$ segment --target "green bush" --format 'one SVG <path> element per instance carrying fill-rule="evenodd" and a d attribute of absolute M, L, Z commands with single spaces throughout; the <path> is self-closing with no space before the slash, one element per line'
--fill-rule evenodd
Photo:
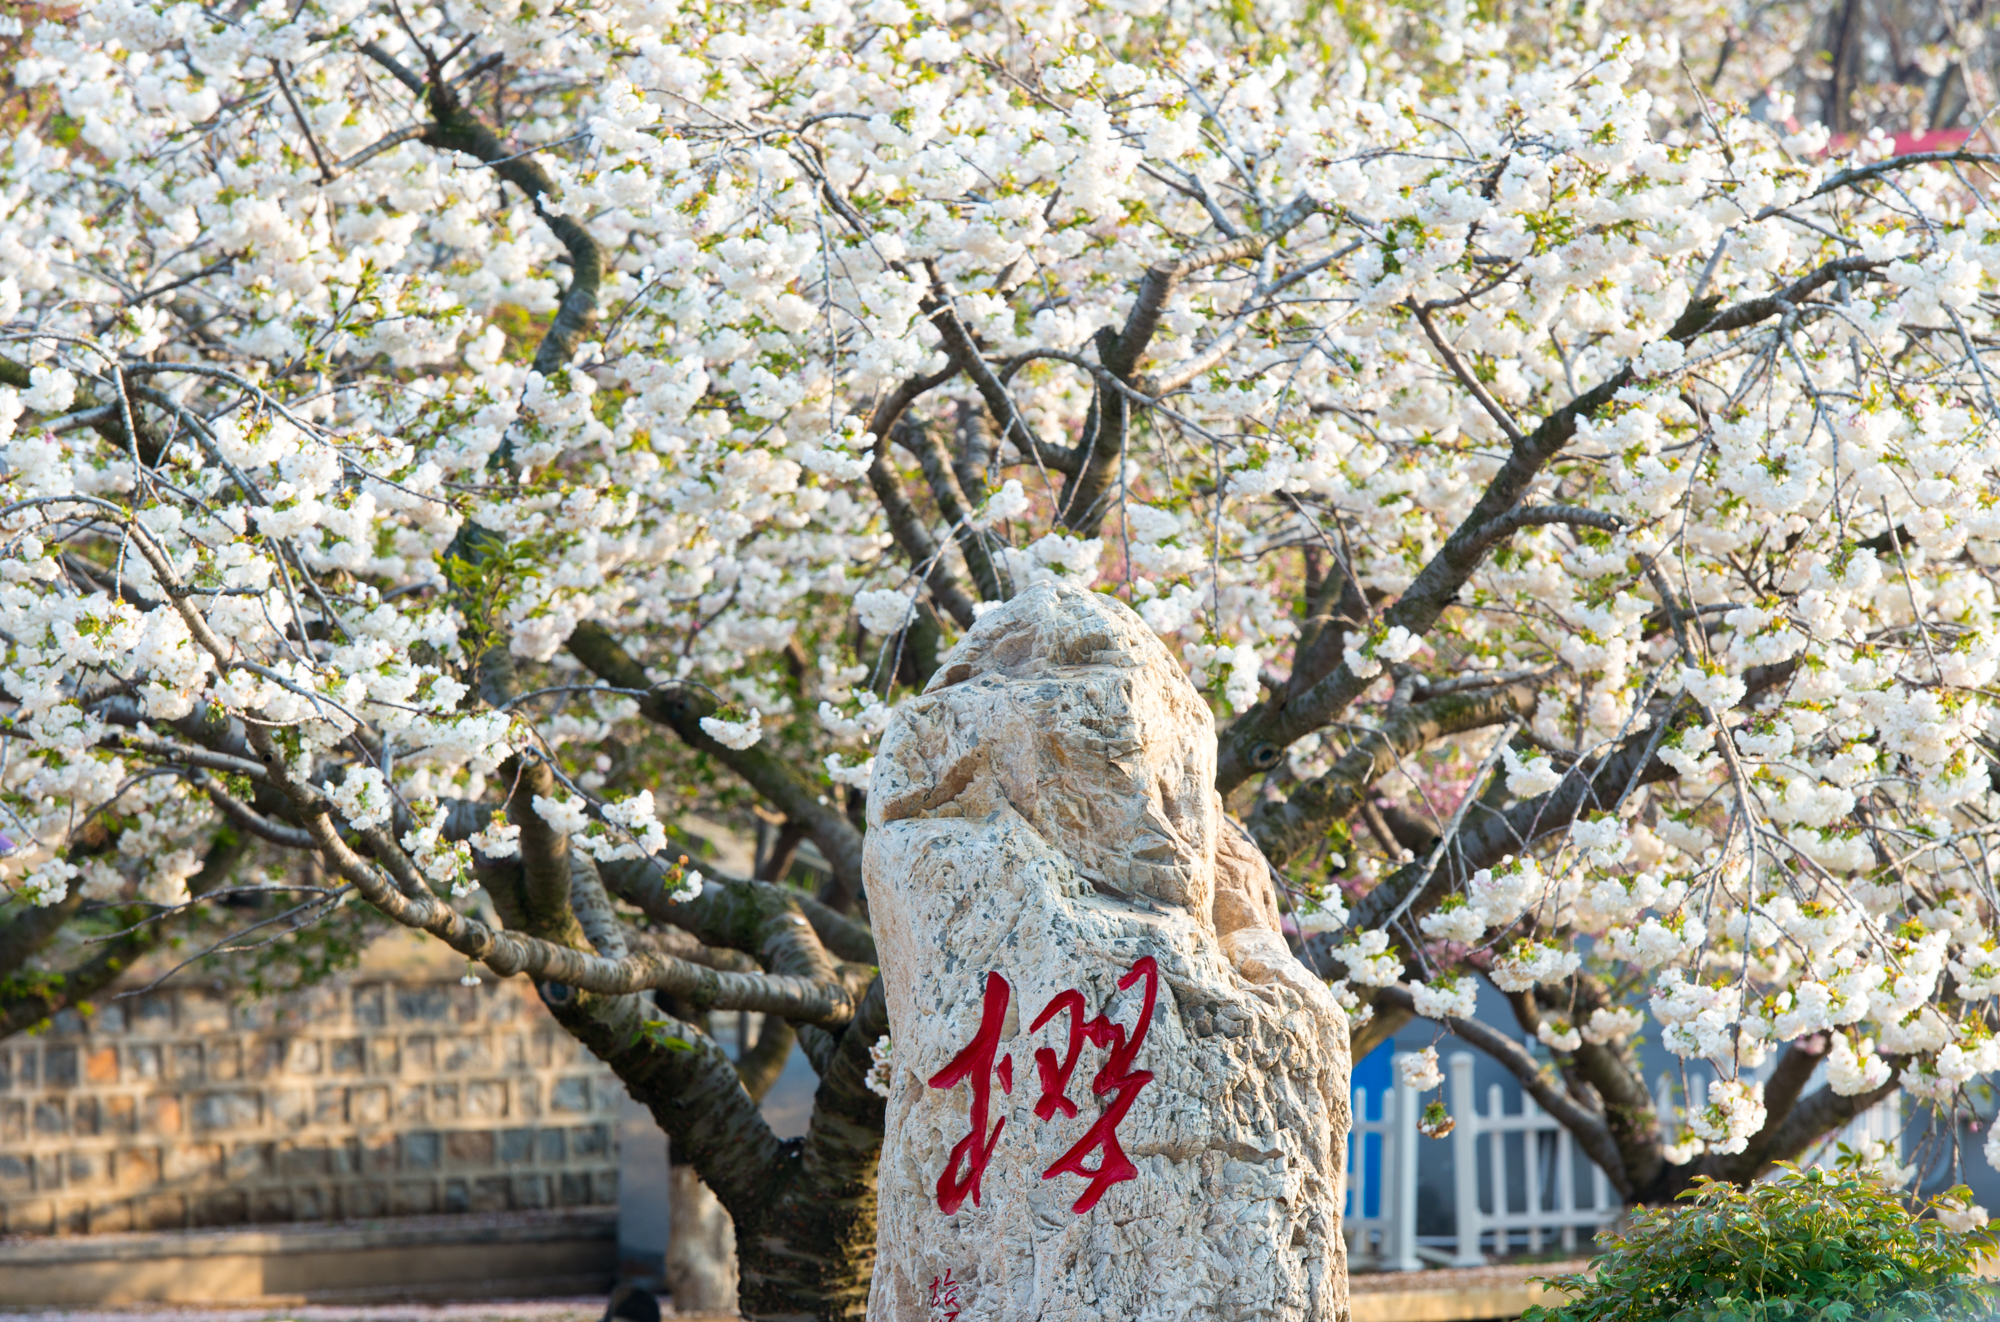
<path fill-rule="evenodd" d="M 1996 1246 L 1992 1230 L 1954 1231 L 1927 1214 L 1971 1201 L 1963 1187 L 1913 1206 L 1898 1193 L 1866 1175 L 1784 1167 L 1776 1179 L 1744 1188 L 1703 1179 L 1674 1207 L 1639 1209 L 1589 1273 L 1547 1280 L 1571 1296 L 1560 1307 L 1531 1307 L 1522 1322 L 1920 1322 L 1927 1319 L 1983 1319 L 1995 1315 L 1993 1288 L 1971 1274 L 1976 1259 Z"/>

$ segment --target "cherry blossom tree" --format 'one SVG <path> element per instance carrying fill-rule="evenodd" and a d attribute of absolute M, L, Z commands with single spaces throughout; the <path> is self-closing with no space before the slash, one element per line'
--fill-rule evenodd
<path fill-rule="evenodd" d="M 531 976 L 559 1021 L 617 1070 L 736 1220 L 748 1312 L 848 1317 L 864 1307 L 889 1043 L 859 869 L 870 741 L 985 608 L 1051 578 L 1118 594 L 1178 653 L 1221 717 L 1217 790 L 1261 845 L 1368 1050 L 1415 1014 L 1493 1054 L 1576 1136 L 1628 1200 L 1666 1198 L 1699 1172 L 1747 1180 L 1900 1086 L 1948 1108 L 1999 1063 L 1988 692 L 1995 680 L 1992 309 L 2000 243 L 1978 151 L 1830 156 L 1825 127 L 1791 131 L 1685 88 L 1671 30 L 1523 53 L 1506 30 L 1446 11 L 1396 70 L 1279 12 L 1248 25 L 1200 6 L 619 3 L 544 7 L 319 0 L 232 8 L 109 0 L 26 33 L 13 79 L 61 109 L 6 146 L 0 273 L 4 340 L 4 800 L 16 905 L 188 904 L 223 828 L 329 878 L 308 906 L 364 903 L 500 976 Z M 693 810 L 777 823 L 761 878 L 703 877 L 683 821 Z M 822 1079 L 809 1135 L 779 1142 L 753 1101 L 795 1037 Z M 1650 1014 L 1671 1051 L 1707 1070 L 1674 1115 L 1657 1115 L 1631 1042 Z M 1555 1067 L 1470 1016 L 1478 982 L 1499 987 Z M 715 1009 L 765 1014 L 769 1041 L 736 1062 L 702 1029 Z M 816 897 L 778 883 L 807 843 L 827 869 Z"/>

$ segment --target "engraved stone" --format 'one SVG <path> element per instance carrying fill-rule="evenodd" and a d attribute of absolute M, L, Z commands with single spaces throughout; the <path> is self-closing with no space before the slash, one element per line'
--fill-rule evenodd
<path fill-rule="evenodd" d="M 888 996 L 893 1049 L 870 1321 L 1110 1322 L 1114 1319 L 1271 1319 L 1275 1322 L 1345 1322 L 1348 1296 L 1340 1219 L 1348 1105 L 1348 1030 L 1342 1010 L 1285 945 L 1268 864 L 1224 813 L 1212 785 L 1217 746 L 1210 711 L 1164 646 L 1129 609 L 1106 595 L 1042 584 L 989 611 L 947 657 L 922 696 L 904 705 L 883 737 L 870 794 L 865 874 Z"/>

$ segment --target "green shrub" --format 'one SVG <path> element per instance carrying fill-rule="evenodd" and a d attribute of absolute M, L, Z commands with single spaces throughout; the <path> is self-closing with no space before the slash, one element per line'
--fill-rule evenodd
<path fill-rule="evenodd" d="M 1546 1281 L 1571 1295 L 1560 1307 L 1531 1307 L 1522 1322 L 1919 1322 L 1928 1319 L 1985 1319 L 1995 1314 L 1993 1289 L 1971 1274 L 1975 1260 L 1996 1245 L 1992 1230 L 1953 1231 L 1926 1213 L 1971 1201 L 1963 1187 L 1912 1207 L 1902 1195 L 1864 1174 L 1783 1167 L 1776 1179 L 1744 1188 L 1703 1179 L 1675 1207 L 1639 1209 L 1589 1273 Z"/>

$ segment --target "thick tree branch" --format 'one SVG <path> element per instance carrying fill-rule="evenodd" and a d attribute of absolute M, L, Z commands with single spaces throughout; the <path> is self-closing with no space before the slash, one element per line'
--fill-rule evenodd
<path fill-rule="evenodd" d="M 463 152 L 489 164 L 496 174 L 520 190 L 568 253 L 571 275 L 556 316 L 539 345 L 531 366 L 547 378 L 568 366 L 595 314 L 603 272 L 603 255 L 599 245 L 576 219 L 547 211 L 543 200 L 554 192 L 554 182 L 532 155 L 509 150 L 494 132 L 463 106 L 455 90 L 446 82 L 437 81 L 420 84 L 433 122 L 422 137 L 427 144 L 442 149 Z"/>
<path fill-rule="evenodd" d="M 971 401 L 961 401 L 957 407 L 956 427 L 958 443 L 952 458 L 952 466 L 968 508 L 978 508 L 986 498 L 988 490 L 987 478 L 994 448 L 986 417 Z"/>
<path fill-rule="evenodd" d="M 1830 260 L 1776 294 L 1746 300 L 1716 313 L 1699 325 L 1699 334 L 1720 334 L 1748 327 L 1791 311 L 1815 291 L 1834 282 L 1842 275 L 1872 271 L 1887 265 L 1891 259 L 1875 259 L 1859 256 L 1849 256 Z"/>
<path fill-rule="evenodd" d="M 1486 537 L 1489 526 L 1514 510 L 1548 462 L 1574 437 L 1578 422 L 1605 406 L 1632 377 L 1628 367 L 1552 414 L 1514 446 L 1476 504 L 1381 620 L 1386 627 L 1399 626 L 1418 636 L 1426 636 L 1493 545 Z M 1356 675 L 1343 660 L 1308 691 L 1277 706 L 1262 702 L 1230 725 L 1220 740 L 1216 786 L 1226 795 L 1253 772 L 1260 745 L 1282 748 L 1336 717 L 1374 681 Z"/>
<path fill-rule="evenodd" d="M 500 767 L 502 782 L 508 785 L 507 820 L 519 827 L 520 887 L 520 918 L 507 921 L 540 939 L 579 949 L 586 949 L 586 936 L 573 910 L 571 848 L 568 836 L 551 828 L 534 806 L 535 797 L 554 799 L 558 791 L 552 769 L 542 760 L 511 759 Z"/>
<path fill-rule="evenodd" d="M 582 995 L 550 1000 L 550 1010 L 562 1025 L 615 1072 L 631 1094 L 647 1106 L 670 1141 L 677 1159 L 689 1162 L 739 1224 L 754 1215 L 793 1160 L 767 1124 L 723 1048 L 694 1025 L 670 1018 L 635 998 Z"/>
<path fill-rule="evenodd" d="M 753 879 L 763 881 L 782 882 L 791 870 L 798 856 L 798 849 L 805 839 L 803 828 L 787 819 L 777 831 L 769 853 L 757 866 Z"/>
<path fill-rule="evenodd" d="M 992 371 L 957 313 L 949 290 L 933 271 L 934 307 L 929 314 L 933 325 L 939 332 L 946 352 L 951 356 L 954 370 L 962 368 L 972 380 L 995 423 L 1000 427 L 1003 439 L 1010 441 L 1025 458 L 1045 468 L 1073 475 L 1079 462 L 1076 452 L 1041 441 L 1030 428 L 1003 381 Z"/>
<path fill-rule="evenodd" d="M 1583 1041 L 1569 1055 L 1579 1076 L 1597 1093 L 1608 1128 L 1635 1191 L 1653 1187 L 1665 1166 L 1654 1099 L 1636 1062 L 1623 1049 L 1602 1043 Z M 1588 1021 L 1592 1012 L 1610 1003 L 1599 981 L 1585 975 L 1573 975 L 1564 986 L 1537 988 L 1537 998 L 1543 1010 L 1561 1009 L 1574 1025 Z"/>
<path fill-rule="evenodd" d="M 1389 716 L 1380 728 L 1362 735 L 1324 774 L 1295 788 L 1286 799 L 1260 802 L 1245 823 L 1267 857 L 1277 867 L 1300 855 L 1328 826 L 1355 811 L 1371 785 L 1414 754 L 1442 738 L 1533 714 L 1540 688 L 1535 682 L 1521 682 L 1463 694 L 1447 695 L 1411 705 Z"/>
<path fill-rule="evenodd" d="M 1264 232 L 1236 237 L 1173 262 L 1160 262 L 1149 268 L 1121 330 L 1101 327 L 1094 337 L 1100 363 L 1121 384 L 1131 389 L 1139 364 L 1153 340 L 1167 305 L 1184 278 L 1204 269 L 1259 257 L 1318 208 L 1309 196 L 1302 194 L 1274 217 Z M 1110 389 L 1097 382 L 1084 434 L 1075 450 L 1080 461 L 1058 504 L 1063 524 L 1081 537 L 1094 537 L 1102 525 L 1123 468 L 1132 401 L 1124 390 Z"/>
<path fill-rule="evenodd" d="M 1459 524 L 1383 618 L 1385 626 L 1401 626 L 1416 636 L 1426 636 L 1499 537 L 1512 530 L 1502 520 L 1513 513 L 1549 461 L 1574 437 L 1578 423 L 1605 407 L 1635 378 L 1629 363 L 1602 383 L 1578 395 L 1517 440 L 1472 511 Z M 1281 749 L 1333 719 L 1373 682 L 1355 675 L 1344 661 L 1304 693 L 1258 704 L 1230 725 L 1219 739 L 1217 788 L 1226 795 L 1257 769 L 1273 763 L 1265 748 Z M 1774 296 L 1751 300 L 1716 313 L 1706 300 L 1689 304 L 1665 337 L 1685 345 L 1701 335 L 1739 329 L 1785 313 L 1812 292 L 1846 273 L 1872 269 L 1883 261 L 1846 256 L 1826 263 Z"/>
<path fill-rule="evenodd" d="M 777 810 L 802 824 L 841 881 L 859 890 L 861 883 L 861 835 L 840 811 L 822 800 L 816 788 L 790 763 L 762 743 L 741 751 L 725 748 L 699 727 L 701 718 L 715 714 L 716 701 L 704 691 L 682 685 L 654 685 L 643 668 L 599 623 L 586 622 L 572 632 L 567 649 L 590 671 L 611 686 L 646 691 L 640 710 L 651 721 L 671 729 L 689 747 L 709 755 L 743 779 Z"/>
<path fill-rule="evenodd" d="M 1558 504 L 1545 504 L 1520 507 L 1495 519 L 1475 533 L 1475 540 L 1488 548 L 1525 527 L 1558 524 L 1593 527 L 1606 532 L 1617 532 L 1626 525 L 1618 516 L 1582 507 Z"/>
<path fill-rule="evenodd" d="M 933 599 L 964 629 L 969 629 L 975 619 L 974 602 L 965 592 L 937 543 L 932 538 L 921 516 L 902 490 L 890 453 L 890 434 L 877 432 L 868 479 L 880 503 L 892 536 L 928 589 Z"/>
<path fill-rule="evenodd" d="M 976 512 L 960 483 L 949 453 L 934 428 L 906 423 L 898 438 L 915 453 L 939 511 L 961 551 L 982 600 L 996 603 L 1008 599 L 985 533 L 971 525 L 971 516 Z"/>
<path fill-rule="evenodd" d="M 777 1081 L 789 1059 L 796 1041 L 796 1032 L 786 1020 L 773 1016 L 763 1016 L 755 1043 L 740 1055 L 736 1063 L 738 1078 L 747 1094 L 761 1102 Z"/>
<path fill-rule="evenodd" d="M 701 896 L 692 901 L 670 902 L 664 876 L 664 861 L 618 860 L 601 865 L 601 875 L 612 892 L 656 920 L 694 934 L 705 945 L 743 950 L 768 958 L 767 967 L 780 967 L 780 954 L 765 945 L 776 931 L 796 935 L 795 913 L 804 917 L 827 954 L 848 962 L 871 965 L 879 963 L 873 936 L 868 928 L 809 895 L 778 884 L 708 873 Z"/>
<path fill-rule="evenodd" d="M 426 86 L 424 79 L 385 51 L 377 42 L 367 42 L 359 47 L 360 51 L 385 69 L 408 89 L 420 97 L 425 94 Z"/>
<path fill-rule="evenodd" d="M 1674 778 L 1678 773 L 1657 758 L 1654 731 L 1650 729 L 1632 734 L 1618 749 L 1588 766 L 1573 767 L 1555 789 L 1469 827 L 1444 847 L 1448 853 L 1433 866 L 1427 859 L 1415 860 L 1384 879 L 1355 905 L 1341 935 L 1344 940 L 1383 924 L 1400 909 L 1412 921 L 1434 909 L 1447 895 L 1459 890 L 1474 871 L 1495 865 L 1503 855 L 1522 853 L 1538 839 L 1565 830 L 1580 813 L 1612 808 L 1629 787 Z M 1684 707 L 1676 705 L 1663 719 L 1671 722 Z"/>
<path fill-rule="evenodd" d="M 955 358 L 952 364 L 931 375 L 907 379 L 877 405 L 867 428 L 874 444 L 868 480 L 882 506 L 885 520 L 896 542 L 940 606 L 963 628 L 969 628 L 973 619 L 973 604 L 940 552 L 923 521 L 903 491 L 889 455 L 889 443 L 912 402 L 956 375 L 960 365 Z"/>
<path fill-rule="evenodd" d="M 812 1280 L 829 1303 L 827 1313 L 858 1315 L 866 1306 L 876 1239 L 876 1174 L 883 1140 L 886 1102 L 864 1084 L 872 1063 L 870 1049 L 888 1030 L 886 994 L 878 976 L 860 999 L 854 1022 L 842 1033 L 837 1048 L 823 1064 L 809 1131 L 799 1153 L 801 1179 L 778 1200 L 772 1210 L 775 1219 L 810 1215 L 831 1220 L 836 1251 L 809 1255 L 796 1249 L 787 1263 L 791 1275 Z M 761 1285 L 746 1272 L 745 1289 L 747 1294 Z"/>
<path fill-rule="evenodd" d="M 1495 1059 L 1512 1074 L 1541 1108 L 1571 1133 L 1590 1158 L 1601 1167 L 1621 1197 L 1630 1197 L 1633 1190 L 1603 1117 L 1584 1108 L 1551 1083 L 1525 1049 L 1508 1036 L 1479 1021 L 1447 1016 L 1439 1020 L 1451 1033 Z M 1375 1001 L 1414 1015 L 1413 998 L 1405 987 L 1391 986 L 1379 989 Z"/>
<path fill-rule="evenodd" d="M 205 793 L 212 803 L 232 825 L 270 843 L 289 849 L 301 850 L 314 848 L 312 837 L 301 829 L 274 822 L 227 793 L 222 787 L 198 769 L 188 779 Z"/>
<path fill-rule="evenodd" d="M 12 972 L 0 978 L 0 1040 L 43 1023 L 62 1010 L 80 1005 L 116 981 L 135 961 L 156 946 L 164 935 L 156 925 L 127 934 L 72 968 L 28 974 Z"/>
<path fill-rule="evenodd" d="M 857 964 L 878 965 L 880 961 L 871 929 L 810 895 L 794 894 L 794 898 L 829 952 L 839 959 Z"/>
<path fill-rule="evenodd" d="M 714 970 L 648 950 L 612 960 L 539 938 L 497 929 L 464 915 L 432 895 L 391 838 L 378 827 L 359 832 L 374 858 L 364 858 L 344 841 L 333 823 L 330 806 L 315 789 L 289 775 L 281 753 L 266 730 L 252 727 L 250 735 L 275 784 L 288 795 L 330 869 L 355 886 L 364 899 L 398 924 L 429 932 L 463 955 L 486 964 L 502 977 L 524 972 L 536 981 L 613 996 L 649 989 L 664 990 L 688 1003 L 701 1007 L 747 1009 L 830 1026 L 840 1026 L 852 1018 L 854 999 L 844 983 L 772 974 L 743 974 Z M 197 627 L 190 628 L 204 645 L 214 638 L 204 621 Z"/>
<path fill-rule="evenodd" d="M 1767 1084 L 1767 1124 L 1744 1154 L 1724 1157 L 1709 1157 L 1696 1165 L 1699 1172 L 1740 1183 L 1755 1177 L 1779 1161 L 1792 1160 L 1897 1090 L 1904 1059 L 1890 1058 L 1891 1078 L 1875 1091 L 1844 1097 L 1826 1086 L 1779 1111 L 1770 1107 Z M 1803 1086 L 1803 1078 L 1793 1089 L 1794 1098 Z M 1795 1045 L 1788 1049 L 1787 1056 L 1799 1050 Z"/>
<path fill-rule="evenodd" d="M 1370 600 L 1342 556 L 1334 556 L 1316 591 L 1308 591 L 1304 597 L 1305 615 L 1294 651 L 1293 666 L 1283 691 L 1288 699 L 1311 688 L 1341 660 L 1349 633 L 1366 622 Z M 1257 752 L 1263 763 L 1252 769 L 1261 771 L 1275 765 L 1283 751 L 1273 746 Z"/>
<path fill-rule="evenodd" d="M 1172 262 L 1157 263 L 1148 269 L 1124 324 L 1100 359 L 1108 370 L 1129 383 L 1156 331 L 1169 300 L 1185 277 L 1207 268 L 1262 256 L 1265 249 L 1315 213 L 1319 205 L 1303 193 L 1276 214 L 1261 232 L 1235 237 Z"/>
<path fill-rule="evenodd" d="M 571 849 L 568 856 L 571 873 L 568 886 L 569 908 L 584 937 L 598 954 L 611 958 L 624 958 L 632 946 L 604 887 L 595 860 L 583 851 Z M 709 961 L 707 967 L 718 967 Z"/>
<path fill-rule="evenodd" d="M 691 933 L 677 927 L 662 925 L 643 932 L 626 931 L 628 946 L 657 949 L 662 953 L 715 968 L 739 972 L 754 972 L 760 967 L 751 956 L 741 951 L 707 946 Z"/>
<path fill-rule="evenodd" d="M 1131 402 L 1124 390 L 1110 388 L 1100 379 L 1093 379 L 1093 393 L 1082 434 L 1076 449 L 1080 459 L 1077 471 L 1066 483 L 1056 508 L 1060 522 L 1081 537 L 1094 537 L 1099 532 L 1122 467 L 1130 421 Z M 1094 335 L 1100 362 L 1119 357 L 1117 333 L 1102 327 Z M 1129 388 L 1128 376 L 1119 376 L 1118 380 Z"/>
<path fill-rule="evenodd" d="M 616 860 L 602 865 L 599 872 L 608 890 L 657 920 L 689 932 L 705 946 L 740 950 L 752 955 L 766 970 L 822 982 L 838 982 L 842 977 L 814 928 L 803 913 L 799 895 L 777 884 L 713 877 L 706 879 L 700 897 L 678 903 L 670 902 L 661 867 L 651 860 Z"/>

